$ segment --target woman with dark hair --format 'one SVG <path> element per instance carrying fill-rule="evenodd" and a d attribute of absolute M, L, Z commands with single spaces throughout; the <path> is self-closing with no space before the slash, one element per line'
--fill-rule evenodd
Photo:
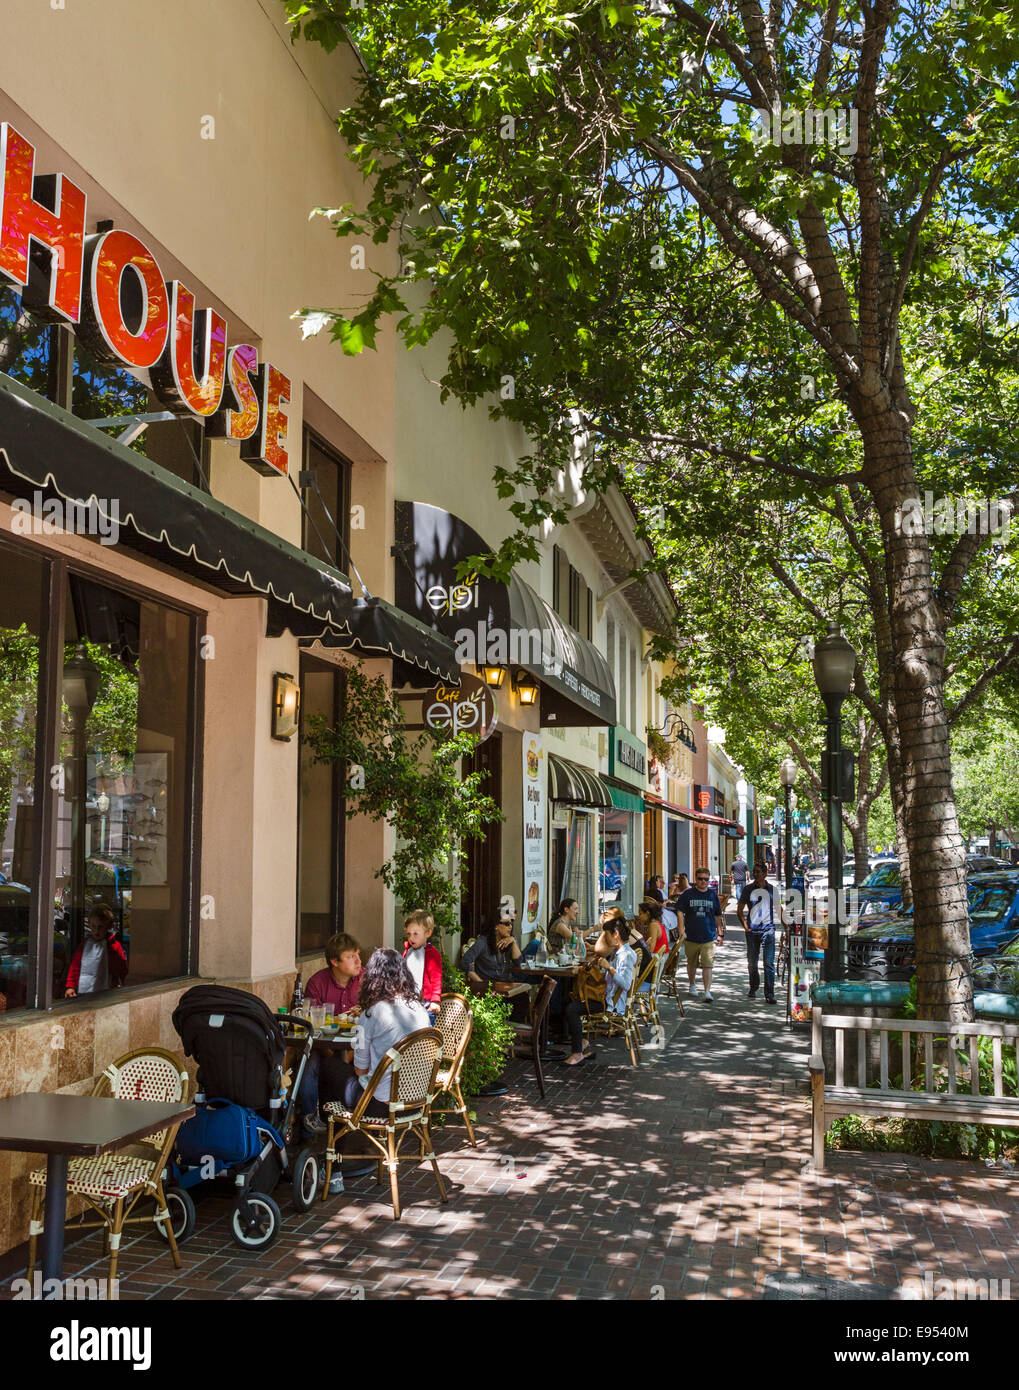
<path fill-rule="evenodd" d="M 573 939 L 579 912 L 579 905 L 576 899 L 566 898 L 560 904 L 553 916 L 548 929 L 549 945 L 553 952 L 558 952 L 564 944 L 568 943 Z"/>
<path fill-rule="evenodd" d="M 376 1067 L 387 1051 L 412 1033 L 432 1025 L 409 969 L 400 953 L 390 948 L 379 948 L 371 956 L 362 974 L 359 1001 L 362 1012 L 356 1032 L 353 1064 L 354 1074 L 347 1082 L 343 1099 L 348 1109 L 354 1108 Z M 391 1091 L 391 1073 L 386 1073 L 367 1108 L 367 1115 L 386 1117 Z"/>
<path fill-rule="evenodd" d="M 462 965 L 472 983 L 481 986 L 487 984 L 511 982 L 511 962 L 518 962 L 521 958 L 521 952 L 513 934 L 512 923 L 503 918 L 491 926 L 471 944 L 463 956 Z"/>

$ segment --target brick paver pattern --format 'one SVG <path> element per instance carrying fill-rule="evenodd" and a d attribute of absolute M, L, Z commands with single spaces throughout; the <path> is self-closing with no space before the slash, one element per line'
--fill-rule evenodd
<path fill-rule="evenodd" d="M 291 1209 L 286 1185 L 276 1191 L 285 1216 L 280 1239 L 262 1255 L 244 1252 L 229 1239 L 226 1200 L 212 1195 L 199 1202 L 197 1231 L 181 1250 L 183 1268 L 176 1272 L 160 1239 L 147 1227 L 132 1227 L 124 1239 L 119 1270 L 121 1299 L 246 1299 L 419 1297 L 549 1299 L 757 1299 L 770 1275 L 896 1290 L 906 1277 L 1010 1279 L 1013 1297 L 1019 1297 L 1019 1178 L 978 1164 L 880 1154 L 834 1153 L 823 1176 L 803 1170 L 809 1154 L 809 1096 L 806 1081 L 807 1036 L 784 1027 L 783 1009 L 748 1000 L 743 934 L 730 920 L 727 942 L 716 954 L 715 1003 L 685 997 L 686 1019 L 665 1002 L 666 1045 L 645 1049 L 641 1068 L 631 1068 L 620 1041 L 600 1042 L 596 1061 L 573 1069 L 549 1062 L 543 1104 L 528 1063 L 511 1063 L 508 1095 L 476 1102 L 479 1148 L 471 1150 L 460 1125 L 436 1129 L 436 1148 L 452 1199 L 442 1207 L 428 1165 L 401 1164 L 402 1219 L 394 1222 L 387 1189 L 371 1175 L 349 1182 L 345 1192 L 300 1217 Z M 68 1248 L 64 1275 L 103 1276 L 102 1236 L 92 1235 Z"/>

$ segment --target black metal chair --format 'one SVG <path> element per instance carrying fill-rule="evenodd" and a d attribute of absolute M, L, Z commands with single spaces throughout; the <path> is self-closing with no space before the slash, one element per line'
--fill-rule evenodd
<path fill-rule="evenodd" d="M 516 1023 L 512 1024 L 516 1037 L 513 1052 L 516 1057 L 530 1057 L 534 1063 L 540 1095 L 544 1099 L 545 1093 L 541 1054 L 541 1046 L 545 1020 L 557 980 L 549 975 L 543 976 L 531 1009 L 531 1018 L 529 1023 Z"/>

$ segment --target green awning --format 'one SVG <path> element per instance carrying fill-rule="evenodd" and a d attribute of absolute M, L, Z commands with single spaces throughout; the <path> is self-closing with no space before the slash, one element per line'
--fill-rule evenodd
<path fill-rule="evenodd" d="M 645 810 L 645 804 L 642 796 L 616 784 L 613 780 L 604 777 L 600 779 L 607 785 L 611 799 L 614 808 L 639 814 L 643 814 Z"/>

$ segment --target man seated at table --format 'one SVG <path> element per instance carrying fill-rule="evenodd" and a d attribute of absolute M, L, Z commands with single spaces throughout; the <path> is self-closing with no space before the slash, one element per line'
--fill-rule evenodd
<path fill-rule="evenodd" d="M 602 936 L 594 949 L 605 976 L 606 991 L 604 1003 L 579 999 L 571 1001 L 566 1010 L 566 1019 L 573 1051 L 566 1059 L 566 1065 L 575 1066 L 592 1057 L 594 1052 L 583 1035 L 582 1016 L 605 1011 L 622 1015 L 625 1011 L 627 995 L 631 985 L 637 962 L 636 952 L 629 946 L 630 928 L 624 918 L 612 916 L 604 924 Z"/>
<path fill-rule="evenodd" d="M 352 936 L 342 933 L 330 938 L 325 947 L 326 967 L 310 977 L 305 992 L 307 1000 L 314 1005 L 324 1005 L 335 1014 L 360 1012 L 358 1002 L 362 976 L 360 945 Z M 353 1054 L 349 1049 L 337 1054 L 324 1054 L 316 1049 L 312 1053 L 304 1072 L 298 1099 L 305 1133 L 311 1135 L 323 1133 L 326 1127 L 319 1117 L 319 1105 L 322 1100 L 333 1100 L 341 1098 L 347 1079 L 354 1074 L 350 1065 Z"/>

